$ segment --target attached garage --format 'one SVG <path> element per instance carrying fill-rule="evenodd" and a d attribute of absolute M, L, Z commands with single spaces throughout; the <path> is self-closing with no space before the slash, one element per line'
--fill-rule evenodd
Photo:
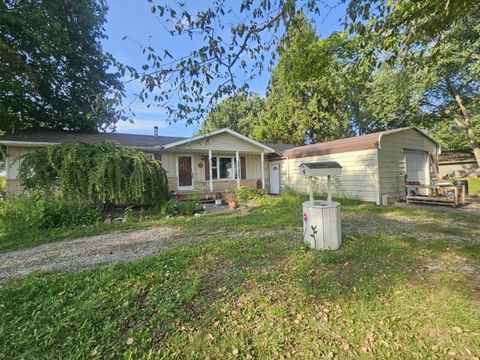
<path fill-rule="evenodd" d="M 414 182 L 422 184 L 430 184 L 431 179 L 436 178 L 437 158 L 440 151 L 440 145 L 418 128 L 410 127 L 369 134 L 362 136 L 297 147 L 285 150 L 280 158 L 271 160 L 271 164 L 278 164 L 279 184 L 279 189 L 291 188 L 303 192 L 307 192 L 308 184 L 305 178 L 300 174 L 299 167 L 303 162 L 336 161 L 342 166 L 342 175 L 338 177 L 337 192 L 344 196 L 355 197 L 365 201 L 381 204 L 400 199 L 405 196 L 405 182 Z"/>

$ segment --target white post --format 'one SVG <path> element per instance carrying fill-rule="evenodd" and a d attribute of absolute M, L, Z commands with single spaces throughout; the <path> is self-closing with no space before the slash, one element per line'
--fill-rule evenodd
<path fill-rule="evenodd" d="M 212 150 L 209 150 L 208 155 L 209 153 L 209 184 L 210 192 L 213 192 L 213 184 L 212 173 L 213 175 L 212 168 Z"/>
<path fill-rule="evenodd" d="M 314 202 L 314 197 L 313 180 L 310 176 L 308 179 L 309 185 L 310 202 L 313 206 Z"/>
<path fill-rule="evenodd" d="M 265 188 L 265 177 L 264 160 L 264 151 L 262 151 L 261 154 L 261 176 L 262 190 L 266 189 Z"/>
<path fill-rule="evenodd" d="M 331 189 L 331 177 L 329 174 L 327 177 L 327 202 L 330 203 L 332 202 Z"/>
<path fill-rule="evenodd" d="M 241 188 L 240 187 L 240 180 L 241 176 L 240 171 L 240 158 L 239 151 L 236 151 L 236 166 L 237 184 L 237 189 Z"/>

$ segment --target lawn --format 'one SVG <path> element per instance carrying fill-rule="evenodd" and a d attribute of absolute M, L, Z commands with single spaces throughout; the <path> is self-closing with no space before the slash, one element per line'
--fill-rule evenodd
<path fill-rule="evenodd" d="M 388 358 L 443 358 L 474 359 L 480 357 L 480 225 L 476 217 L 400 207 L 383 208 L 346 200 L 343 205 L 344 243 L 340 251 L 320 252 L 307 249 L 301 243 L 301 199 L 293 194 L 272 200 L 244 215 L 239 213 L 193 218 L 174 218 L 163 222 L 182 228 L 185 236 L 200 237 L 202 242 L 137 261 L 75 273 L 35 275 L 5 284 L 0 290 L 0 358 L 40 359 L 45 358 L 176 358 L 180 359 L 235 358 L 249 359 Z"/>
<path fill-rule="evenodd" d="M 468 179 L 469 193 L 471 194 L 480 195 L 480 179 L 478 178 Z"/>

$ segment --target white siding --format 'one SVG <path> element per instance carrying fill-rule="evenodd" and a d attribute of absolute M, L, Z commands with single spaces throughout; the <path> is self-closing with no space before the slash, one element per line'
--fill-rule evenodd
<path fill-rule="evenodd" d="M 306 162 L 329 161 L 337 161 L 342 167 L 342 174 L 338 179 L 338 191 L 341 195 L 359 198 L 364 201 L 377 202 L 377 149 L 366 150 L 301 158 L 293 159 L 285 159 L 280 161 L 280 170 L 281 176 L 280 181 L 280 185 L 282 189 L 289 187 L 301 192 L 308 192 L 308 185 L 304 176 L 300 174 L 299 164 Z"/>
<path fill-rule="evenodd" d="M 203 150 L 208 151 L 209 149 L 213 151 L 237 151 L 243 152 L 258 153 L 264 149 L 257 146 L 232 135 L 224 133 L 208 137 L 204 139 L 193 142 L 188 143 L 174 148 L 179 150 L 179 152 L 185 150 L 185 151 L 192 150 Z"/>
<path fill-rule="evenodd" d="M 396 197 L 403 197 L 405 192 L 404 188 L 405 182 L 406 167 L 405 156 L 405 150 L 418 150 L 427 152 L 437 157 L 438 146 L 431 140 L 414 129 L 410 129 L 400 132 L 384 135 L 381 140 L 380 148 L 378 151 L 379 173 L 380 195 L 387 194 Z"/>

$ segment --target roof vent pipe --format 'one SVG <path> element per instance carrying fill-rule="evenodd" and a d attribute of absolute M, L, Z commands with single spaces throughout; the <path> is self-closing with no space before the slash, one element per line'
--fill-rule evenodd
<path fill-rule="evenodd" d="M 154 126 L 154 136 L 157 137 L 158 137 L 158 126 Z"/>

